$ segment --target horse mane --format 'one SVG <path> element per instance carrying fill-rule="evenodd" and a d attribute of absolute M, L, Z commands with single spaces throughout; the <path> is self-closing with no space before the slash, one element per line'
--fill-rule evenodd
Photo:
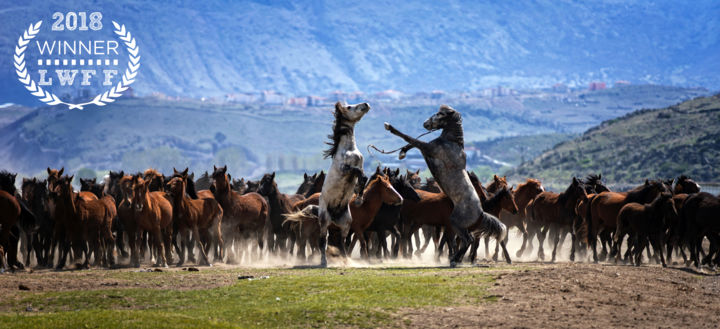
<path fill-rule="evenodd" d="M 627 192 L 626 200 L 629 202 L 633 202 L 644 203 L 643 201 L 646 197 L 650 190 L 658 185 L 663 186 L 662 182 L 656 181 L 648 181 L 647 184 L 643 184 Z M 664 189 L 660 189 L 661 191 Z"/>
<path fill-rule="evenodd" d="M 153 168 L 149 168 L 143 172 L 143 176 L 147 177 L 148 176 L 150 175 L 155 176 L 162 176 L 157 170 Z"/>
<path fill-rule="evenodd" d="M 496 193 L 490 197 L 483 203 L 483 207 L 485 211 L 488 211 L 492 209 L 494 210 L 498 205 L 498 204 L 504 195 L 508 194 L 511 192 L 505 187 L 501 189 Z"/>
<path fill-rule="evenodd" d="M 516 191 L 518 191 L 527 186 L 535 185 L 539 187 L 543 186 L 542 185 L 540 181 L 536 179 L 530 178 L 529 178 L 525 181 L 527 182 L 522 183 L 517 186 Z"/>
<path fill-rule="evenodd" d="M 601 176 L 597 174 L 589 174 L 584 181 L 584 184 L 589 185 L 593 185 L 600 184 L 601 182 Z"/>
<path fill-rule="evenodd" d="M 326 142 L 327 145 L 330 145 L 330 148 L 324 151 L 323 154 L 324 158 L 333 157 L 337 151 L 339 146 L 340 139 L 343 135 L 347 135 L 348 133 L 352 132 L 352 128 L 351 128 L 346 125 L 347 119 L 343 115 L 341 109 L 342 105 L 339 101 L 335 105 L 333 129 L 332 135 L 327 135 L 331 142 Z"/>
<path fill-rule="evenodd" d="M 446 122 L 442 132 L 441 137 L 458 144 L 464 149 L 464 134 L 462 126 L 462 117 L 460 113 L 447 105 L 442 105 L 440 108 L 441 111 L 444 110 L 452 111 L 452 115 L 448 118 L 453 121 Z"/>

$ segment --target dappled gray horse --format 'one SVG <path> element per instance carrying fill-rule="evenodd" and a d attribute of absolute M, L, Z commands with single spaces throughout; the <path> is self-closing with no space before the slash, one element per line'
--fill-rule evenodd
<path fill-rule="evenodd" d="M 457 262 L 461 260 L 473 239 L 468 228 L 474 226 L 474 233 L 485 234 L 492 236 L 501 244 L 507 261 L 511 260 L 507 253 L 504 241 L 507 231 L 505 226 L 495 217 L 483 211 L 479 198 L 472 185 L 466 170 L 466 155 L 464 151 L 462 120 L 460 113 L 446 105 L 442 105 L 438 112 L 425 121 L 423 125 L 425 129 L 432 131 L 442 129 L 441 136 L 429 142 L 424 142 L 402 133 L 386 122 L 384 127 L 393 134 L 402 138 L 409 144 L 402 148 L 399 157 L 403 158 L 406 152 L 412 148 L 418 148 L 422 154 L 433 176 L 444 192 L 451 200 L 454 206 L 450 219 L 453 230 L 460 237 L 461 246 L 457 246 L 454 238 L 448 240 L 454 252 L 450 257 L 450 265 L 455 266 Z"/>
<path fill-rule="evenodd" d="M 358 192 L 357 200 L 361 200 L 362 189 L 364 185 L 363 174 L 363 157 L 356 145 L 354 133 L 354 125 L 371 109 L 367 103 L 352 105 L 344 105 L 339 102 L 335 105 L 333 133 L 331 136 L 330 149 L 325 151 L 324 156 L 332 158 L 332 163 L 324 182 L 319 202 L 319 209 L 320 237 L 319 246 L 321 253 L 321 266 L 327 266 L 326 252 L 328 237 L 328 226 L 331 221 L 340 228 L 342 241 L 344 241 L 350 229 L 351 217 L 349 209 L 349 204 L 354 192 Z M 340 242 L 339 249 L 344 257 L 344 244 Z"/>

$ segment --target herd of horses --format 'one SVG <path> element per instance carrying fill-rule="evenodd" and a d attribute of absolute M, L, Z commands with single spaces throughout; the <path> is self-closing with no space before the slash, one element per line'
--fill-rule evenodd
<path fill-rule="evenodd" d="M 205 173 L 197 180 L 185 169 L 166 176 L 152 169 L 133 174 L 111 171 L 100 184 L 94 179 L 80 179 L 81 191 L 73 190 L 73 176 L 63 175 L 64 169 L 47 169 L 47 179 L 23 178 L 20 192 L 15 187 L 15 174 L 0 172 L 0 196 L 2 265 L 17 268 L 34 263 L 38 266 L 64 268 L 70 255 L 82 266 L 118 266 L 117 257 L 127 260 L 127 265 L 138 267 L 142 259 L 154 259 L 155 266 L 182 265 L 187 261 L 200 265 L 236 261 L 239 252 L 252 261 L 260 261 L 263 251 L 307 259 L 306 252 L 318 253 L 320 231 L 317 208 L 326 173 L 306 174 L 296 194 L 283 194 L 278 189 L 274 173 L 267 174 L 257 181 L 231 179 L 226 167 L 215 168 L 212 173 Z M 675 249 L 689 263 L 715 265 L 719 262 L 720 197 L 700 191 L 698 185 L 685 175 L 668 181 L 648 181 L 628 192 L 612 192 L 604 185 L 599 175 L 591 175 L 584 179 L 573 178 L 571 184 L 561 193 L 547 192 L 538 179 L 529 179 L 515 187 L 509 186 L 505 177 L 494 176 L 489 184 L 483 185 L 474 173 L 467 172 L 485 211 L 496 217 L 509 228 L 516 228 L 524 239 L 515 256 L 519 258 L 531 251 L 534 238 L 538 241 L 537 259 L 544 260 L 544 240 L 553 248 L 551 262 L 556 260 L 559 245 L 569 234 L 571 238 L 570 260 L 574 260 L 576 252 L 592 251 L 592 261 L 609 258 L 640 264 L 645 249 L 649 258 L 665 265 Z M 361 204 L 350 202 L 350 233 L 343 241 L 337 228 L 330 225 L 329 243 L 350 254 L 359 242 L 359 256 L 365 259 L 420 256 L 432 242 L 437 256 L 456 238 L 450 219 L 454 204 L 431 177 L 423 181 L 417 172 L 378 167 L 367 180 Z M 477 234 L 469 249 L 469 262 L 475 262 L 480 244 L 484 237 L 486 258 L 497 261 L 500 256 L 510 263 L 510 254 L 499 255 L 497 243 L 493 254 L 489 249 L 489 235 Z M 627 246 L 623 257 L 621 250 L 627 236 Z M 709 248 L 702 248 L 705 237 L 710 243 Z M 602 250 L 598 256 L 596 245 L 599 240 Z"/>
<path fill-rule="evenodd" d="M 515 228 L 524 237 L 516 258 L 531 252 L 534 239 L 538 241 L 537 259 L 545 260 L 545 241 L 552 247 L 551 261 L 555 261 L 568 234 L 571 238 L 570 261 L 591 251 L 594 263 L 608 258 L 640 265 L 646 250 L 649 258 L 665 266 L 675 250 L 690 265 L 720 265 L 720 197 L 700 191 L 700 186 L 685 175 L 669 180 L 648 180 L 627 192 L 609 191 L 598 174 L 582 179 L 574 178 L 562 193 L 546 191 L 539 180 L 530 178 L 517 186 L 509 186 L 506 178 L 495 176 L 485 187 L 474 173 L 466 171 L 462 118 L 458 111 L 444 105 L 422 125 L 430 132 L 442 129 L 441 135 L 428 143 L 404 134 L 386 122 L 385 129 L 408 143 L 398 151 L 400 159 L 413 147 L 421 152 L 433 177 L 423 181 L 417 172 L 378 167 L 368 178 L 362 168 L 363 158 L 356 145 L 353 128 L 371 108 L 367 103 L 347 105 L 335 104 L 333 132 L 325 156 L 333 160 L 328 173 L 307 174 L 295 194 L 283 194 L 278 188 L 274 173 L 264 174 L 260 180 L 231 179 L 225 167 L 214 167 L 197 179 L 186 169 L 165 175 L 153 169 L 133 174 L 111 171 L 102 182 L 80 178 L 80 192 L 73 189 L 74 176 L 64 175 L 64 169 L 47 169 L 47 178 L 23 178 L 20 192 L 16 187 L 16 174 L 0 171 L 0 270 L 21 268 L 32 263 L 42 267 L 64 268 L 71 256 L 77 267 L 116 266 L 119 258 L 135 268 L 148 258 L 157 266 L 182 265 L 188 262 L 210 266 L 213 262 L 260 261 L 265 253 L 307 260 L 307 251 L 320 255 L 320 266 L 327 266 L 326 247 L 333 246 L 341 257 L 348 257 L 358 243 L 361 258 L 412 257 L 423 253 L 432 241 L 438 258 L 446 249 L 452 267 L 466 258 L 475 263 L 481 239 L 485 241 L 485 255 L 489 258 L 489 238 L 497 241 L 492 259 L 512 260 L 507 249 L 508 229 Z M 623 241 L 628 243 L 623 254 Z"/>

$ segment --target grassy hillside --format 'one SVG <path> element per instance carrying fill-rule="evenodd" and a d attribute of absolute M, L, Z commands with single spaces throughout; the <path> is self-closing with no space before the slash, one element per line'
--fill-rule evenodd
<path fill-rule="evenodd" d="M 510 175 L 519 179 L 526 177 L 538 177 L 547 181 L 566 181 L 573 175 L 581 176 L 590 173 L 602 173 L 607 180 L 615 182 L 632 182 L 647 178 L 666 178 L 686 174 L 699 181 L 720 181 L 720 108 L 720 94 L 714 96 L 696 98 L 667 108 L 652 110 L 640 110 L 618 118 L 607 121 L 596 127 L 592 128 L 576 139 L 560 143 L 533 160 L 510 171 Z"/>

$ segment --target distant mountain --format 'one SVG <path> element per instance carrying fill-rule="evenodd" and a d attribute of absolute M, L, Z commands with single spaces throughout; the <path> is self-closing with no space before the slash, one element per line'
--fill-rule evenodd
<path fill-rule="evenodd" d="M 327 169 L 328 162 L 320 157 L 332 123 L 332 104 L 308 108 L 264 105 L 221 104 L 196 100 L 169 100 L 150 97 L 123 97 L 103 107 L 93 106 L 81 111 L 55 107 L 41 107 L 0 129 L 0 162 L 3 168 L 31 175 L 40 173 L 48 166 L 57 167 L 64 166 L 73 172 L 81 168 L 98 170 L 121 169 L 133 171 L 154 167 L 169 173 L 173 167 L 189 167 L 195 171 L 209 170 L 214 165 L 228 164 L 231 174 L 238 176 L 256 176 L 265 171 L 294 171 Z M 632 86 L 601 91 L 571 94 L 554 100 L 543 93 L 500 97 L 474 104 L 454 99 L 450 104 L 462 113 L 467 146 L 474 145 L 494 159 L 517 164 L 525 153 L 525 159 L 546 149 L 552 141 L 565 135 L 531 137 L 526 135 L 566 133 L 576 134 L 605 120 L 623 115 L 640 106 L 665 106 L 707 92 L 702 90 L 657 86 Z M 438 105 L 419 105 L 371 101 L 372 109 L 356 127 L 358 143 L 369 165 L 375 161 L 396 162 L 396 155 L 383 156 L 366 152 L 369 143 L 388 150 L 403 146 L 402 141 L 383 130 L 383 122 L 390 122 L 407 134 L 416 136 L 424 132 L 422 122 L 437 111 Z M 522 138 L 495 141 L 499 146 L 472 143 L 506 136 L 527 136 Z M 440 133 L 436 132 L 422 138 L 427 140 Z"/>
<path fill-rule="evenodd" d="M 133 87 L 139 95 L 155 92 L 194 97 L 223 95 L 228 93 L 273 90 L 289 94 L 325 94 L 334 90 L 373 92 L 390 88 L 408 92 L 435 90 L 472 90 L 500 85 L 516 88 L 547 86 L 560 82 L 572 86 L 583 86 L 590 81 L 628 80 L 633 83 L 643 83 L 720 88 L 720 8 L 719 1 L 558 1 L 550 0 L 510 2 L 454 1 L 371 2 L 335 1 L 197 1 L 165 2 L 130 0 L 125 1 L 31 0 L 0 0 L 0 69 L 0 101 L 36 105 L 40 104 L 16 80 L 11 55 L 18 38 L 31 22 L 44 19 L 44 30 L 50 27 L 52 13 L 83 10 L 103 12 L 106 28 L 112 19 L 125 24 L 137 39 L 141 49 L 141 71 Z M 42 38 L 52 38 L 51 32 L 43 30 Z"/>
<path fill-rule="evenodd" d="M 720 94 L 709 97 L 701 97 L 662 109 L 636 111 L 622 117 L 607 121 L 589 130 L 579 137 L 570 141 L 562 142 L 533 160 L 523 164 L 507 173 L 514 178 L 538 177 L 550 183 L 557 182 L 564 184 L 573 176 L 584 176 L 591 173 L 601 173 L 608 182 L 633 183 L 648 178 L 673 178 L 685 173 L 697 181 L 720 181 Z"/>

